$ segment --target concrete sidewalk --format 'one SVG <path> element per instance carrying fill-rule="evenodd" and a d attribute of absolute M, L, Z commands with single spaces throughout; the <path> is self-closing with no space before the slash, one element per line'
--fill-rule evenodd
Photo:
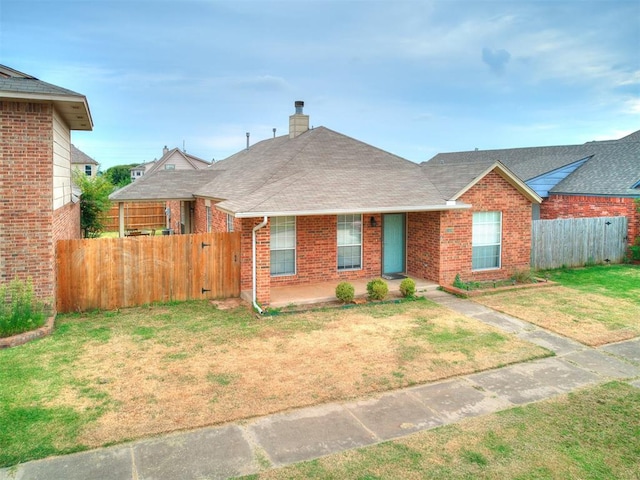
<path fill-rule="evenodd" d="M 327 404 L 264 417 L 244 422 L 174 434 L 91 451 L 29 462 L 12 468 L 0 470 L 0 479 L 38 480 L 132 480 L 219 479 L 255 473 L 268 466 L 277 467 L 379 442 L 475 416 L 490 413 L 517 405 L 549 398 L 583 387 L 615 379 L 630 379 L 632 385 L 640 388 L 640 338 L 594 349 L 472 302 L 438 291 L 430 291 L 425 295 L 436 302 L 555 352 L 556 356 L 456 378 L 440 382 L 390 392 L 359 401 Z"/>

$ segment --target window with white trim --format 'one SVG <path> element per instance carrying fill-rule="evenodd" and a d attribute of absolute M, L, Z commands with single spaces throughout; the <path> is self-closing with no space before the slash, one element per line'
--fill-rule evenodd
<path fill-rule="evenodd" d="M 284 217 L 274 217 L 270 219 L 270 254 L 271 276 L 284 275 L 291 275 L 295 274 L 296 245 L 296 220 L 294 216 L 288 216 Z"/>
<path fill-rule="evenodd" d="M 234 230 L 234 218 L 232 215 L 228 214 L 227 213 L 226 220 L 227 232 L 233 232 Z"/>
<path fill-rule="evenodd" d="M 91 165 L 85 165 L 85 175 L 87 176 L 91 176 L 92 174 L 92 169 Z"/>
<path fill-rule="evenodd" d="M 492 212 L 477 212 L 473 213 L 472 239 L 472 270 L 478 270 L 497 269 L 501 267 L 501 241 L 502 213 L 498 211 Z"/>
<path fill-rule="evenodd" d="M 207 232 L 211 234 L 212 228 L 212 211 L 210 206 L 205 206 L 206 212 L 206 216 Z"/>
<path fill-rule="evenodd" d="M 337 266 L 338 270 L 350 270 L 362 268 L 362 215 L 348 214 L 346 215 L 338 215 L 337 220 L 337 235 L 338 257 Z"/>

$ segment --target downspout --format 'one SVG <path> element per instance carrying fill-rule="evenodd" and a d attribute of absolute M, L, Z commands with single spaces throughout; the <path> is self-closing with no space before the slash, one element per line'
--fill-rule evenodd
<path fill-rule="evenodd" d="M 263 311 L 257 303 L 257 287 L 256 283 L 257 279 L 256 243 L 256 232 L 260 229 L 266 226 L 268 220 L 268 216 L 264 216 L 263 220 L 260 224 L 256 225 L 253 229 L 252 238 L 252 297 L 253 307 L 262 315 Z"/>

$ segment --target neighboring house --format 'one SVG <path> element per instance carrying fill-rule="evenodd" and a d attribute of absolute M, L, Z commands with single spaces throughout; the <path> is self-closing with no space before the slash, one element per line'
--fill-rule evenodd
<path fill-rule="evenodd" d="M 92 130 L 93 124 L 86 96 L 45 82 L 0 64 L 0 197 L 0 284 L 16 279 L 32 278 L 37 296 L 55 305 L 55 252 L 57 239 L 81 238 L 80 225 L 80 206 L 73 194 L 71 178 L 71 130 Z"/>
<path fill-rule="evenodd" d="M 147 169 L 152 168 L 157 160 L 151 161 L 153 162 L 144 163 L 130 169 L 131 175 L 131 181 L 132 183 L 137 180 L 144 176 Z"/>
<path fill-rule="evenodd" d="M 441 153 L 421 165 L 426 169 L 449 169 L 457 167 L 463 170 L 469 166 L 479 163 L 501 162 L 517 175 L 544 200 L 539 207 L 534 205 L 534 218 L 546 219 L 609 216 L 626 216 L 629 222 L 627 240 L 630 245 L 640 234 L 640 216 L 637 212 L 634 200 L 640 198 L 640 130 L 623 138 L 616 140 L 587 142 L 581 145 L 573 145 Z"/>
<path fill-rule="evenodd" d="M 142 177 L 160 169 L 169 170 L 198 170 L 209 167 L 212 163 L 187 153 L 176 148 L 169 150 L 166 145 L 163 149 L 163 154 L 161 159 L 139 165 L 131 169 L 131 177 L 132 183 Z"/>
<path fill-rule="evenodd" d="M 132 183 L 136 180 L 140 179 L 145 175 L 149 175 L 160 170 L 173 171 L 189 171 L 206 169 L 211 166 L 210 162 L 189 154 L 176 148 L 169 150 L 166 145 L 163 149 L 163 154 L 161 158 L 138 166 L 131 169 L 131 175 Z M 180 201 L 174 201 L 170 200 L 166 202 L 167 229 L 168 228 L 180 233 L 193 233 L 193 209 L 185 208 L 185 203 Z"/>
<path fill-rule="evenodd" d="M 93 177 L 97 176 L 99 164 L 97 161 L 90 157 L 73 145 L 71 145 L 71 163 L 73 168 L 83 173 L 87 176 Z"/>
<path fill-rule="evenodd" d="M 192 214 L 192 232 L 237 230 L 241 235 L 241 288 L 244 296 L 263 306 L 269 305 L 271 287 L 404 274 L 449 285 L 459 273 L 464 280 L 508 278 L 516 270 L 529 267 L 532 204 L 539 204 L 540 197 L 499 162 L 467 168 L 452 180 L 440 177 L 434 182 L 428 170 L 412 162 L 324 127 L 309 129 L 309 117 L 302 113 L 303 102 L 296 102 L 296 113 L 290 117 L 289 135 L 262 141 L 202 171 L 168 171 L 159 169 L 153 174 L 112 194 L 111 199 L 116 202 L 162 200 L 174 200 Z"/>

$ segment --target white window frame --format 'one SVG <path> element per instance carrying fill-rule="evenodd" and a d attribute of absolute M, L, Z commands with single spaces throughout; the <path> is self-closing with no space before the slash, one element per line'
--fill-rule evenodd
<path fill-rule="evenodd" d="M 175 170 L 176 165 L 174 164 L 165 164 L 164 167 L 165 170 Z"/>
<path fill-rule="evenodd" d="M 226 222 L 227 232 L 234 232 L 234 218 L 231 214 L 227 214 L 226 217 Z"/>
<path fill-rule="evenodd" d="M 212 210 L 210 206 L 205 206 L 206 214 L 206 225 L 207 233 L 211 233 L 212 229 Z"/>
<path fill-rule="evenodd" d="M 282 217 L 272 217 L 270 220 L 270 256 L 271 254 L 270 263 L 272 269 L 273 267 L 272 256 L 273 252 L 284 251 L 293 251 L 293 270 L 284 272 L 274 273 L 271 269 L 271 275 L 272 277 L 289 276 L 296 275 L 297 267 L 297 218 L 294 216 L 284 216 Z M 278 233 L 278 229 L 287 226 L 283 224 L 292 221 L 293 223 L 293 246 L 282 246 L 274 245 L 274 238 L 277 242 Z"/>
<path fill-rule="evenodd" d="M 481 212 L 474 212 L 472 219 L 472 271 L 497 270 L 501 268 L 502 246 L 502 232 L 503 216 L 501 211 L 485 211 Z M 474 268 L 475 250 L 476 248 L 489 247 L 495 247 L 498 246 L 497 266 L 484 267 L 480 268 Z M 484 225 L 498 225 L 499 232 L 498 233 L 498 242 L 489 242 L 479 239 L 475 228 L 477 224 Z M 479 217 L 484 214 L 499 214 L 499 221 L 485 222 L 487 221 L 480 222 Z"/>
<path fill-rule="evenodd" d="M 336 232 L 337 250 L 336 265 L 338 271 L 353 271 L 362 270 L 363 266 L 363 218 L 361 214 L 346 214 L 337 216 Z M 340 236 L 340 223 L 354 225 L 359 222 L 360 236 L 360 243 L 341 243 Z M 360 251 L 359 264 L 358 266 L 340 266 L 340 247 L 359 247 Z"/>
<path fill-rule="evenodd" d="M 92 176 L 92 166 L 90 165 L 85 165 L 85 175 L 88 176 Z"/>

